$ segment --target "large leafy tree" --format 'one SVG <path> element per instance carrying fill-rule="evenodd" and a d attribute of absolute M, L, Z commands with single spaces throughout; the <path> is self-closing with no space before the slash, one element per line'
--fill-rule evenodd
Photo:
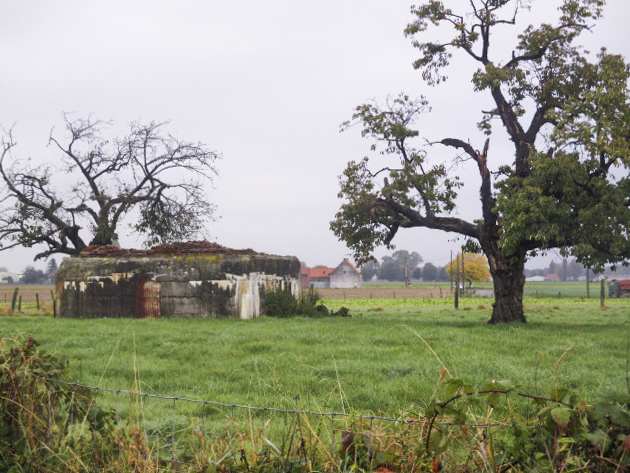
<path fill-rule="evenodd" d="M 126 224 L 133 232 L 143 235 L 147 245 L 203 237 L 206 223 L 212 219 L 215 208 L 207 199 L 206 188 L 216 174 L 215 163 L 219 155 L 204 144 L 184 141 L 164 132 L 164 123 L 132 123 L 127 136 L 108 140 L 105 133 L 109 123 L 89 118 L 73 120 L 64 115 L 66 135 L 63 139 L 51 134 L 50 143 L 59 153 L 59 159 L 54 162 L 32 164 L 31 160 L 15 158 L 12 154 L 16 144 L 10 131 L 3 137 L 0 161 L 0 250 L 21 246 L 28 247 L 45 246 L 35 259 L 58 253 L 73 255 L 80 253 L 87 245 L 110 245 L 116 242 L 120 225 Z"/>
<path fill-rule="evenodd" d="M 577 45 L 577 37 L 601 17 L 604 0 L 560 0 L 557 19 L 517 31 L 507 56 L 501 55 L 509 41 L 505 34 L 498 49 L 492 39 L 514 27 L 523 7 L 541 7 L 524 0 L 472 0 L 457 3 L 463 10 L 453 11 L 440 1 L 431 1 L 411 9 L 415 19 L 405 29 L 421 55 L 414 65 L 429 86 L 446 86 L 446 67 L 452 62 L 473 64 L 472 91 L 486 94 L 489 106 L 476 117 L 485 139 L 457 136 L 458 130 L 451 130 L 439 137 L 430 137 L 420 146 L 414 123 L 429 111 L 426 98 L 412 99 L 404 93 L 381 104 L 374 102 L 357 107 L 352 120 L 344 125 L 360 125 L 364 136 L 372 139 L 375 156 L 349 163 L 341 179 L 340 197 L 345 200 L 330 228 L 354 250 L 356 261 L 367 259 L 377 244 L 389 246 L 400 228 L 423 227 L 458 233 L 467 237 L 466 250 L 483 252 L 488 259 L 495 293 L 491 323 L 526 321 L 523 309 L 524 264 L 529 255 L 555 248 L 595 270 L 608 263 L 624 262 L 630 255 L 630 181 L 628 177 L 630 154 L 630 104 L 628 86 L 629 70 L 622 57 L 601 50 L 596 59 Z M 468 220 L 455 215 L 458 190 L 465 183 L 453 174 L 454 165 L 432 158 L 438 147 L 453 149 L 457 165 L 465 167 L 464 175 L 476 171 L 480 179 L 480 219 Z M 496 120 L 514 148 L 510 164 L 504 164 L 504 156 L 492 155 L 489 147 Z M 436 27 L 441 38 L 450 33 L 450 39 L 431 41 L 431 27 Z"/>

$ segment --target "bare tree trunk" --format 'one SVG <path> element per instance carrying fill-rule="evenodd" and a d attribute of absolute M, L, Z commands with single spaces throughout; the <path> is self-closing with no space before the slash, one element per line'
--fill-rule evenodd
<path fill-rule="evenodd" d="M 503 255 L 491 255 L 488 257 L 490 264 L 490 270 L 493 280 L 495 301 L 493 304 L 493 310 L 491 318 L 488 323 L 493 324 L 515 322 L 525 323 L 526 319 L 523 308 L 523 291 L 525 280 L 523 272 L 525 260 L 525 253 L 518 255 L 514 255 L 508 258 Z"/>

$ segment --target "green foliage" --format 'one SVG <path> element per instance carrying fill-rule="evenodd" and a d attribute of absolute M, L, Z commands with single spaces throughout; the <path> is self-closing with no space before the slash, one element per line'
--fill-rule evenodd
<path fill-rule="evenodd" d="M 448 376 L 439 386 L 435 396 L 424 412 L 430 422 L 425 444 L 427 452 L 452 459 L 456 457 L 451 453 L 458 448 L 481 452 L 482 466 L 485 471 L 531 471 L 536 472 L 565 471 L 569 468 L 591 471 L 625 471 L 630 468 L 630 451 L 626 444 L 630 441 L 627 432 L 630 425 L 630 409 L 618 403 L 590 405 L 582 398 L 563 386 L 556 386 L 548 396 L 525 393 L 508 381 L 493 381 L 477 389 L 461 379 Z M 509 427 L 502 429 L 492 423 L 490 413 L 500 405 L 510 405 L 510 399 L 516 397 L 530 399 L 530 409 L 515 411 L 501 422 Z M 449 422 L 460 424 L 470 423 L 474 419 L 484 419 L 489 424 L 485 436 L 474 435 L 464 427 L 459 431 L 449 431 L 442 425 Z"/>
<path fill-rule="evenodd" d="M 542 248 L 559 246 L 565 254 L 571 253 L 582 263 L 597 272 L 603 270 L 605 264 L 616 262 L 630 251 L 630 244 L 626 236 L 630 223 L 630 211 L 627 205 L 627 194 L 623 186 L 610 181 L 604 176 L 599 177 L 589 171 L 589 163 L 580 161 L 577 154 L 557 153 L 553 159 L 546 154 L 536 154 L 530 158 L 535 169 L 527 178 L 506 179 L 498 186 L 502 190 L 496 202 L 503 214 L 504 235 L 500 245 L 509 250 L 519 245 L 522 238 L 541 242 Z"/>
<path fill-rule="evenodd" d="M 429 112 L 425 98 L 413 99 L 401 93 L 396 99 L 388 98 L 383 107 L 375 103 L 357 107 L 353 116 L 353 121 L 342 125 L 344 129 L 356 124 L 362 125 L 362 135 L 374 139 L 372 150 L 394 158 L 395 167 L 387 167 L 375 172 L 370 170 L 370 158 L 350 162 L 341 178 L 341 189 L 338 197 L 346 201 L 330 226 L 334 233 L 354 250 L 354 258 L 360 264 L 369 261 L 374 248 L 383 245 L 392 249 L 391 242 L 399 227 L 415 226 L 412 213 L 400 215 L 389 206 L 394 201 L 411 208 L 418 205 L 431 214 L 443 211 L 451 211 L 454 207 L 455 189 L 460 186 L 458 177 L 448 177 L 446 165 L 442 164 L 431 165 L 427 160 L 425 151 L 415 149 L 409 145 L 409 139 L 419 134 L 410 128 L 418 114 Z M 382 186 L 377 184 L 375 180 L 381 173 L 385 173 Z"/>
<path fill-rule="evenodd" d="M 299 298 L 295 298 L 289 290 L 279 290 L 267 292 L 265 296 L 263 312 L 266 316 L 273 317 L 283 318 L 292 317 L 306 317 L 349 316 L 348 308 L 342 307 L 335 311 L 331 311 L 324 305 L 320 303 L 321 297 L 317 291 L 311 287 L 306 292 L 301 294 Z"/>
<path fill-rule="evenodd" d="M 597 64 L 585 64 L 581 73 L 583 82 L 567 99 L 564 107 L 549 114 L 557 124 L 551 136 L 554 143 L 561 150 L 554 153 L 538 153 L 530 155 L 531 173 L 525 177 L 512 175 L 498 185 L 500 191 L 497 204 L 504 217 L 503 223 L 504 233 L 501 243 L 508 251 L 518 246 L 523 239 L 540 242 L 541 248 L 558 247 L 566 254 L 572 253 L 578 261 L 596 270 L 602 270 L 605 264 L 625 259 L 630 253 L 627 231 L 630 226 L 630 212 L 627 198 L 630 188 L 628 178 L 617 178 L 612 170 L 626 167 L 630 161 L 630 136 L 627 129 L 630 118 L 630 99 L 628 95 L 627 82 L 630 75 L 628 68 L 620 56 L 609 55 L 602 51 Z"/>
<path fill-rule="evenodd" d="M 22 341 L 14 341 L 0 338 L 1 398 L 2 414 L 0 418 L 0 462 L 12 471 L 58 471 L 64 463 L 79 463 L 79 459 L 84 456 L 83 462 L 88 462 L 94 470 L 105 467 L 108 461 L 107 457 L 114 453 L 114 438 L 107 438 L 113 426 L 114 418 L 112 413 L 97 406 L 88 391 L 54 382 L 66 377 L 66 360 L 47 353 L 39 348 L 39 343 L 30 337 Z"/>

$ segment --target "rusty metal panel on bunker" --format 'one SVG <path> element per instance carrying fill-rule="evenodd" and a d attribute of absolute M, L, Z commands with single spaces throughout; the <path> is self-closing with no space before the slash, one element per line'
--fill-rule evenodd
<path fill-rule="evenodd" d="M 142 278 L 138 278 L 136 285 L 136 317 L 141 318 L 159 318 L 161 314 L 160 307 L 160 283 L 155 281 Z"/>

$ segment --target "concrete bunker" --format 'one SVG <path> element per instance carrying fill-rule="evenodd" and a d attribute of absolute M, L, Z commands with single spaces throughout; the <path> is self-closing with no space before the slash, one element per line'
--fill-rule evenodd
<path fill-rule="evenodd" d="M 194 317 L 208 318 L 227 317 L 248 319 L 260 316 L 266 292 L 274 290 L 289 290 L 295 298 L 299 296 L 300 288 L 299 278 L 300 262 L 294 257 L 267 255 L 248 250 L 234 250 L 209 242 L 190 242 L 156 247 L 148 250 L 132 250 L 115 247 L 88 247 L 77 257 L 65 259 L 59 269 L 56 282 L 56 312 L 60 317 L 75 318 L 119 317 L 133 318 Z"/>

